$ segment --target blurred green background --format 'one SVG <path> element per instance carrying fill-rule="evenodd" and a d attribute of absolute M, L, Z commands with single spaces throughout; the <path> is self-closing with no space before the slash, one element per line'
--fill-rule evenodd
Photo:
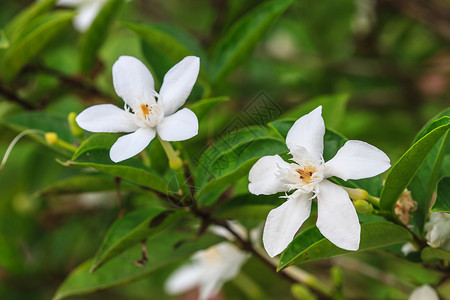
<path fill-rule="evenodd" d="M 230 96 L 230 101 L 222 103 L 210 112 L 200 130 L 200 135 L 208 141 L 221 132 L 234 116 L 239 115 L 263 92 L 277 107 L 279 115 L 312 99 L 326 95 L 348 95 L 347 110 L 343 117 L 338 116 L 332 127 L 350 139 L 360 139 L 377 146 L 388 154 L 394 163 L 409 147 L 417 131 L 432 117 L 450 104 L 450 1 L 343 0 L 313 1 L 297 0 L 286 10 L 238 67 L 213 87 L 212 96 Z M 24 138 L 17 144 L 4 168 L 0 172 L 0 299 L 50 299 L 59 285 L 73 268 L 95 254 L 108 227 L 118 215 L 116 200 L 110 200 L 115 187 L 105 194 L 56 195 L 43 192 L 50 184 L 77 172 L 56 163 L 54 151 L 30 138 Z M 111 67 L 120 55 L 132 55 L 151 65 L 148 52 L 138 36 L 121 22 L 141 22 L 184 31 L 195 38 L 208 56 L 221 37 L 233 23 L 261 2 L 236 0 L 156 1 L 133 0 L 125 4 L 99 52 L 98 75 L 88 78 L 101 94 L 87 94 L 78 89 L 67 88 L 50 74 L 33 74 L 25 72 L 9 87 L 28 99 L 39 109 L 66 117 L 71 111 L 78 112 L 93 104 L 105 103 L 105 97 L 119 106 L 123 105 L 112 88 Z M 432 271 L 426 271 L 417 266 L 381 252 L 361 254 L 306 264 L 304 268 L 317 274 L 328 274 L 332 265 L 337 264 L 344 270 L 347 293 L 352 299 L 405 299 L 415 285 L 436 280 Z M 40 56 L 40 62 L 50 69 L 78 79 L 78 34 L 70 23 Z M 174 266 L 130 285 L 73 299 L 162 299 L 165 295 L 160 287 Z M 244 268 L 244 273 L 254 278 L 273 299 L 292 299 L 288 285 L 265 270 L 261 274 L 259 262 L 251 260 Z M 2 0 L 0 4 L 0 29 L 32 1 Z M 0 94 L 0 121 L 24 109 Z M 0 155 L 19 132 L 0 124 Z M 246 295 L 232 282 L 225 285 L 224 293 L 231 299 L 246 299 Z M 145 205 L 144 200 L 130 193 L 125 198 L 128 209 Z M 201 151 L 203 145 L 199 143 L 191 152 Z M 246 118 L 244 126 L 256 121 Z M 189 101 L 195 100 L 195 90 Z"/>

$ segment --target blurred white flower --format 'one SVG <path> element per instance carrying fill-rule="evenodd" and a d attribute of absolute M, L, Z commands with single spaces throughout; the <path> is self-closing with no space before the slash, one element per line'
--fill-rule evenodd
<path fill-rule="evenodd" d="M 321 233 L 335 245 L 346 250 L 359 250 L 360 234 L 360 225 L 356 211 L 345 189 L 325 179 L 334 176 L 339 177 L 344 180 L 368 178 L 379 174 L 387 170 L 390 166 L 390 161 L 385 153 L 373 146 L 361 141 L 350 140 L 341 148 L 332 159 L 325 163 L 323 159 L 323 139 L 325 131 L 324 121 L 321 115 L 321 106 L 297 120 L 287 134 L 286 143 L 292 157 L 293 163 L 287 163 L 278 155 L 261 157 L 249 171 L 249 191 L 256 195 L 262 194 L 268 195 L 280 192 L 295 191 L 286 197 L 287 201 L 279 207 L 272 210 L 267 217 L 263 235 L 264 247 L 271 258 L 283 251 L 292 240 L 297 231 L 310 214 L 312 198 L 317 198 L 318 208 L 317 226 Z"/>
<path fill-rule="evenodd" d="M 427 232 L 426 237 L 428 243 L 431 247 L 440 248 L 450 252 L 450 214 L 438 212 L 432 212 L 429 217 L 429 221 L 425 225 L 425 231 Z"/>
<path fill-rule="evenodd" d="M 104 4 L 105 4 L 106 0 L 58 0 L 57 4 L 63 6 L 74 7 L 77 9 L 78 13 L 73 20 L 74 27 L 80 32 L 85 32 L 90 26 L 100 11 Z"/>
<path fill-rule="evenodd" d="M 190 56 L 186 57 L 167 72 L 164 78 L 159 94 L 155 92 L 153 78 L 150 72 L 140 60 L 129 56 L 121 56 L 112 67 L 114 88 L 117 94 L 126 102 L 123 110 L 111 104 L 96 105 L 86 109 L 77 116 L 76 121 L 81 128 L 93 132 L 125 132 L 130 133 L 119 138 L 112 147 L 110 151 L 111 160 L 119 162 L 129 158 L 141 152 L 157 134 L 163 141 L 181 141 L 194 137 L 198 132 L 198 119 L 192 111 L 186 108 L 177 111 L 186 101 L 196 81 L 199 71 L 200 63 L 198 57 Z"/>
<path fill-rule="evenodd" d="M 436 292 L 431 286 L 427 285 L 422 285 L 422 286 L 415 289 L 414 289 L 409 298 L 409 300 L 439 300 L 439 298 Z"/>
<path fill-rule="evenodd" d="M 165 289 L 169 294 L 173 295 L 182 293 L 197 287 L 200 289 L 199 296 L 199 300 L 206 300 L 211 297 L 217 295 L 224 283 L 233 278 L 238 274 L 241 267 L 250 256 L 232 244 L 228 242 L 222 242 L 207 249 L 200 251 L 193 255 L 191 263 L 182 266 L 171 275 L 166 282 Z"/>

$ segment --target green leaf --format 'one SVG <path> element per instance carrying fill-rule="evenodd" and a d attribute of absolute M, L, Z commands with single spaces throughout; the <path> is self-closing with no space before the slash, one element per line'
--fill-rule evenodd
<path fill-rule="evenodd" d="M 148 261 L 144 266 L 140 267 L 132 264 L 141 258 L 141 247 L 137 245 L 124 252 L 111 260 L 100 269 L 93 273 L 88 272 L 93 260 L 88 260 L 73 270 L 57 290 L 53 300 L 63 299 L 70 296 L 87 294 L 117 286 L 123 285 L 140 279 L 170 264 L 178 262 L 189 257 L 195 252 L 206 248 L 220 241 L 219 238 L 208 235 L 204 235 L 194 242 L 186 242 L 176 248 L 177 243 L 190 239 L 195 235 L 191 233 L 179 231 L 168 231 L 151 239 L 147 240 L 148 257 Z"/>
<path fill-rule="evenodd" d="M 168 193 L 169 189 L 162 177 L 152 170 L 147 168 L 137 159 L 130 159 L 123 162 L 117 163 L 112 162 L 109 156 L 109 150 L 117 138 L 117 135 L 113 134 L 94 134 L 80 145 L 80 146 L 70 161 L 65 162 L 64 165 L 70 166 L 87 167 L 93 167 L 99 171 L 119 177 L 141 186 L 147 187 L 162 193 Z"/>
<path fill-rule="evenodd" d="M 116 188 L 113 176 L 107 176 L 95 174 L 91 174 L 89 175 L 80 175 L 74 176 L 54 182 L 50 185 L 39 191 L 39 195 L 43 195 L 46 196 L 51 195 L 70 194 L 85 193 L 89 192 L 106 191 L 115 190 Z M 124 182 L 120 185 L 121 190 L 131 190 L 134 186 Z"/>
<path fill-rule="evenodd" d="M 223 138 L 209 148 L 201 155 L 197 165 L 198 167 L 196 179 L 200 190 L 197 195 L 200 199 L 201 194 L 206 194 L 237 180 L 239 178 L 247 174 L 254 163 L 261 157 L 265 155 L 271 155 L 288 151 L 284 142 L 276 137 L 271 136 L 265 127 L 252 126 L 235 132 L 231 131 L 229 134 L 225 134 Z M 212 198 L 208 197 L 208 204 L 211 204 Z"/>
<path fill-rule="evenodd" d="M 218 207 L 217 212 L 216 212 L 219 217 L 229 219 L 265 219 L 270 211 L 271 210 L 285 202 L 285 199 L 277 197 L 274 195 L 265 196 L 267 195 L 258 195 L 246 194 L 234 197 L 228 200 Z"/>
<path fill-rule="evenodd" d="M 114 222 L 114 223 L 109 229 L 91 265 L 90 272 L 94 271 L 101 267 L 106 262 L 137 243 L 158 233 L 170 226 L 174 226 L 176 220 L 186 215 L 187 211 L 169 211 L 162 207 L 148 207 L 128 214 Z"/>
<path fill-rule="evenodd" d="M 11 41 L 11 45 L 5 54 L 2 63 L 2 75 L 6 82 L 10 82 L 28 62 L 33 59 L 44 49 L 47 44 L 59 34 L 75 15 L 73 12 L 57 11 L 39 17 L 30 22 L 23 32 L 21 37 L 15 40 Z"/>
<path fill-rule="evenodd" d="M 22 113 L 8 117 L 4 122 L 7 126 L 13 129 L 18 131 L 22 131 L 26 129 L 36 129 L 41 130 L 45 132 L 53 132 L 57 133 L 59 138 L 67 142 L 72 143 L 74 139 L 71 132 L 66 118 L 62 116 L 49 113 L 45 112 L 25 112 L 27 113 Z"/>
<path fill-rule="evenodd" d="M 424 136 L 434 129 L 442 125 L 444 125 L 448 123 L 448 119 L 442 117 L 450 117 L 450 108 L 447 108 L 439 113 L 434 117 L 426 124 L 424 126 L 419 132 L 414 139 L 413 144 L 415 143 Z"/>
<path fill-rule="evenodd" d="M 203 56 L 201 48 L 196 42 L 196 41 L 185 33 L 171 27 L 160 25 L 148 25 L 132 23 L 124 23 L 125 26 L 133 31 L 139 36 L 141 37 L 144 43 L 143 49 L 143 53 L 153 70 L 160 84 L 166 72 L 176 63 L 185 57 L 190 55 Z M 201 59 L 201 64 L 203 69 L 204 59 Z"/>
<path fill-rule="evenodd" d="M 392 212 L 393 213 L 396 201 L 411 181 L 422 163 L 428 154 L 434 146 L 450 127 L 450 117 L 442 117 L 447 120 L 445 125 L 440 125 L 429 132 L 416 142 L 396 163 L 392 168 L 387 177 L 381 194 L 380 203 L 381 207 Z M 441 124 L 442 120 L 439 119 L 434 122 Z"/>
<path fill-rule="evenodd" d="M 190 105 L 189 107 L 196 115 L 199 120 L 203 119 L 208 113 L 208 112 L 218 104 L 229 100 L 229 97 L 225 96 L 220 96 L 222 97 L 216 97 L 203 99 L 196 102 Z"/>
<path fill-rule="evenodd" d="M 441 260 L 450 261 L 450 253 L 442 249 L 429 247 L 425 247 L 421 252 L 421 259 L 424 261 Z"/>
<path fill-rule="evenodd" d="M 247 58 L 251 51 L 257 44 L 275 21 L 287 8 L 293 1 L 291 0 L 275 0 L 268 1 L 260 5 L 248 13 L 236 22 L 229 30 L 219 41 L 212 54 L 210 65 L 211 82 L 215 83 L 220 82 L 230 72 L 243 61 Z"/>
<path fill-rule="evenodd" d="M 323 107 L 322 114 L 324 120 L 327 128 L 332 128 L 334 129 L 338 127 L 342 121 L 344 116 L 349 97 L 349 94 L 335 94 L 331 95 L 324 95 L 311 99 L 288 111 L 281 116 L 281 118 L 293 118 L 297 119 L 306 114 L 310 112 L 320 105 Z"/>
<path fill-rule="evenodd" d="M 429 214 L 430 206 L 434 192 L 435 192 L 437 183 L 440 177 L 442 162 L 448 145 L 448 141 L 449 132 L 447 131 L 432 148 L 409 185 L 408 188 L 411 192 L 412 197 L 417 203 L 417 209 L 413 216 L 415 225 L 422 234 L 426 218 Z"/>
<path fill-rule="evenodd" d="M 12 20 L 5 26 L 5 32 L 7 36 L 10 41 L 14 41 L 21 36 L 22 32 L 28 27 L 31 21 L 50 10 L 53 7 L 56 0 L 43 0 L 39 1 L 36 1 L 23 10 Z"/>
<path fill-rule="evenodd" d="M 443 177 L 439 182 L 437 188 L 437 194 L 436 199 L 431 209 L 431 211 L 435 212 L 439 212 L 450 213 L 450 177 Z"/>
<path fill-rule="evenodd" d="M 10 43 L 6 35 L 3 30 L 0 30 L 0 51 L 1 49 L 5 49 L 9 48 L 10 44 Z"/>
<path fill-rule="evenodd" d="M 111 24 L 114 20 L 125 1 L 123 0 L 108 0 L 104 5 L 88 29 L 80 38 L 80 68 L 82 72 L 87 72 L 92 68 L 96 60 L 98 51 L 108 35 L 108 31 Z"/>
<path fill-rule="evenodd" d="M 316 226 L 304 231 L 297 235 L 284 251 L 281 256 L 277 270 L 281 270 L 292 265 L 304 263 L 329 257 L 353 252 L 339 248 L 322 236 Z M 361 237 L 360 246 L 358 251 L 362 251 L 374 249 L 401 242 L 407 241 L 413 239 L 408 230 L 400 226 L 390 223 L 380 222 L 378 223 L 367 223 L 361 224 Z"/>

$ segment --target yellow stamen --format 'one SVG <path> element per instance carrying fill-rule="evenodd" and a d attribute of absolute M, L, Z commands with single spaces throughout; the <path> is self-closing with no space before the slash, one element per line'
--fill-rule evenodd
<path fill-rule="evenodd" d="M 305 182 L 310 183 L 312 182 L 311 177 L 315 172 L 315 170 L 304 168 L 306 169 L 299 169 L 295 170 L 300 174 L 300 179 L 304 180 Z"/>
<path fill-rule="evenodd" d="M 148 108 L 150 107 L 146 104 L 141 104 L 141 108 L 143 113 L 144 118 L 146 118 L 149 114 L 153 114 L 151 108 Z"/>

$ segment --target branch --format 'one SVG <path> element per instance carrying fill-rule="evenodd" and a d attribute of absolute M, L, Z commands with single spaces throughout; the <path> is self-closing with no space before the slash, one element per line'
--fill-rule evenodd
<path fill-rule="evenodd" d="M 0 84 L 0 94 L 4 96 L 5 99 L 18 104 L 24 108 L 30 110 L 35 110 L 36 108 L 34 106 L 23 99 L 21 98 L 13 92 L 9 90 L 1 83 Z"/>

